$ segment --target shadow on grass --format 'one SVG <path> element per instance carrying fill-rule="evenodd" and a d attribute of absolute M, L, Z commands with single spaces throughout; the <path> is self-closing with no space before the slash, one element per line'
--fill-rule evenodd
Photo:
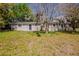
<path fill-rule="evenodd" d="M 38 32 L 36 32 L 36 35 L 39 37 L 41 37 L 41 34 Z"/>
<path fill-rule="evenodd" d="M 57 31 L 55 32 L 49 31 L 48 34 L 57 34 L 58 32 Z"/>
<path fill-rule="evenodd" d="M 10 32 L 14 30 L 12 30 L 1 30 L 0 32 Z"/>
<path fill-rule="evenodd" d="M 41 37 L 42 34 L 45 34 L 45 32 L 41 31 L 35 31 L 32 33 L 37 33 L 35 34 L 39 37 Z"/>
<path fill-rule="evenodd" d="M 49 34 L 54 35 L 52 34 L 59 35 L 60 35 L 59 32 L 48 32 L 48 33 L 41 31 L 37 31 L 33 33 L 36 33 L 37 36 L 40 37 L 45 34 Z M 74 34 L 79 35 L 79 31 L 74 32 L 72 31 L 61 31 L 61 33 L 71 34 L 76 35 Z"/>
<path fill-rule="evenodd" d="M 26 34 L 31 33 L 31 35 L 34 35 L 34 32 L 36 36 L 39 37 L 40 37 L 46 34 L 47 36 L 47 34 L 52 35 L 56 34 L 54 35 L 60 35 L 60 33 L 58 32 L 53 32 L 51 31 L 47 33 L 43 31 L 36 31 L 32 32 L 26 32 L 28 33 Z M 61 33 L 71 34 L 76 35 L 74 34 L 79 35 L 79 31 L 74 32 L 72 31 L 61 31 Z M 6 30 L 4 31 L 0 31 L 1 32 L 12 32 L 14 30 Z"/>
<path fill-rule="evenodd" d="M 57 34 L 59 32 L 47 32 L 47 33 L 44 31 L 36 31 L 32 32 L 35 33 L 38 37 L 42 37 L 40 36 L 47 34 L 52 34 L 50 35 L 54 34 Z"/>
<path fill-rule="evenodd" d="M 62 31 L 62 33 L 73 34 L 78 34 L 79 36 L 79 31 L 74 31 L 76 32 L 72 31 Z"/>

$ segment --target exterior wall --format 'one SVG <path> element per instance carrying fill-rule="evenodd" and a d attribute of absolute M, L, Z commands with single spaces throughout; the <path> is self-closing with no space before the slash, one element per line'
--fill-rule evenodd
<path fill-rule="evenodd" d="M 25 31 L 29 31 L 29 26 L 28 25 L 24 25 L 18 26 L 19 25 L 17 25 L 11 26 L 15 29 L 13 30 L 20 30 Z"/>
<path fill-rule="evenodd" d="M 41 27 L 40 25 L 32 25 L 32 30 L 30 31 L 40 31 Z"/>
<path fill-rule="evenodd" d="M 54 25 L 49 25 L 49 31 L 58 31 L 58 29 L 57 25 L 53 26 Z"/>
<path fill-rule="evenodd" d="M 11 26 L 14 30 L 23 31 L 40 31 L 41 29 L 41 25 L 31 25 L 31 29 L 29 29 L 29 25 L 19 25 L 21 26 L 17 25 L 11 25 Z M 49 31 L 57 31 L 61 30 L 62 31 L 63 30 L 61 26 L 59 25 L 55 25 L 55 27 L 52 23 L 52 25 L 49 25 Z M 66 29 L 69 30 L 73 29 L 72 28 L 71 29 L 68 25 Z M 44 28 L 44 27 L 43 26 L 43 28 Z"/>
<path fill-rule="evenodd" d="M 20 25 L 22 26 L 15 25 L 10 26 L 15 29 L 13 30 L 17 30 L 28 31 L 40 31 L 41 28 L 40 25 L 31 25 L 31 29 L 29 29 L 29 25 Z"/>

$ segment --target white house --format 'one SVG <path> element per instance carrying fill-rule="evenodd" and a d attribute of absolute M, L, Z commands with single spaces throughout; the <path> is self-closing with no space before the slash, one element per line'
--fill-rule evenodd
<path fill-rule="evenodd" d="M 22 31 L 40 31 L 41 30 L 41 26 L 44 31 L 46 29 L 44 25 L 46 25 L 44 23 L 40 22 L 36 23 L 38 22 L 16 22 L 18 23 L 11 24 L 11 28 L 15 30 Z M 56 20 L 52 21 L 48 21 L 47 25 L 48 23 L 48 31 L 56 31 L 63 30 L 61 24 L 60 25 L 59 21 Z M 66 24 L 66 27 L 70 28 L 69 24 Z M 63 25 L 63 27 L 64 27 L 64 26 Z"/>

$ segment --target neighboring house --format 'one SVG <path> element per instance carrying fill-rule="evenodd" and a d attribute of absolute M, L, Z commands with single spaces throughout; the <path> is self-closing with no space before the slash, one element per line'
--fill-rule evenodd
<path fill-rule="evenodd" d="M 38 23 L 37 22 L 17 22 L 17 23 L 13 23 L 13 24 L 11 24 L 11 28 L 15 30 L 19 30 L 19 31 L 40 31 L 41 30 L 41 27 L 44 30 L 46 29 L 46 24 L 43 22 L 43 23 L 42 22 L 38 22 Z M 60 24 L 59 21 L 55 20 L 54 21 L 49 21 L 47 23 L 48 24 L 48 31 L 59 31 L 59 30 L 63 30 L 62 25 Z M 69 24 L 67 23 L 65 24 L 66 25 L 66 29 L 70 28 Z M 64 25 L 64 24 L 63 25 Z M 64 26 L 63 26 L 64 27 Z"/>

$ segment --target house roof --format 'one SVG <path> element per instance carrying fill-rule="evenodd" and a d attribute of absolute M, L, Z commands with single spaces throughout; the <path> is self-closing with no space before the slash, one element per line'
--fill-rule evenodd
<path fill-rule="evenodd" d="M 38 25 L 46 23 L 46 22 L 15 22 L 10 24 L 27 24 L 25 25 L 33 24 L 31 25 L 35 24 L 39 24 Z M 61 23 L 57 20 L 49 20 L 51 21 L 47 21 L 48 24 L 57 24 Z M 70 24 L 68 22 L 64 24 Z"/>
<path fill-rule="evenodd" d="M 36 24 L 43 24 L 45 22 L 37 22 L 39 23 L 35 22 L 16 22 L 14 23 L 10 23 L 13 24 L 27 24 L 25 25 L 33 24 L 31 25 Z M 57 22 L 49 21 L 46 23 L 51 24 L 56 24 L 60 22 Z"/>
<path fill-rule="evenodd" d="M 39 22 L 38 23 L 36 22 L 17 22 L 15 23 L 11 23 L 14 24 L 28 24 L 26 25 L 33 24 L 43 24 Z"/>

